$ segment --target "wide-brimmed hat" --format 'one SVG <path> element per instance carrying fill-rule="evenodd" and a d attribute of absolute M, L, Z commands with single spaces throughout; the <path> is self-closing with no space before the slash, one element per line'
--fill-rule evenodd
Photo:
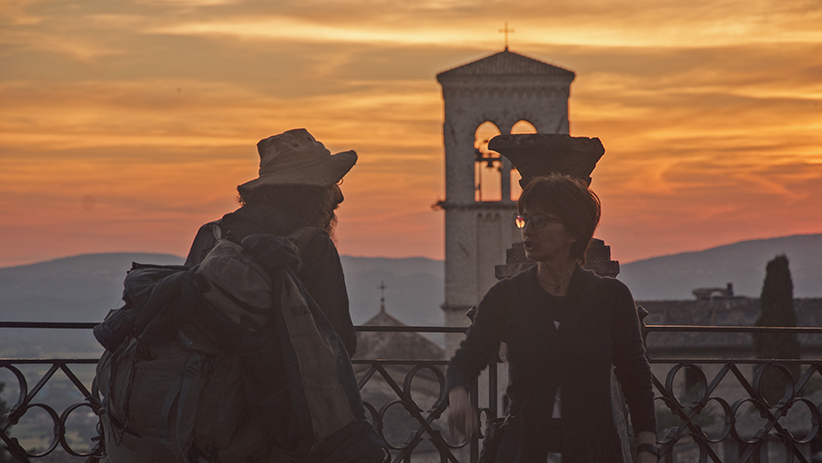
<path fill-rule="evenodd" d="M 265 185 L 299 185 L 328 186 L 338 183 L 357 161 L 357 155 L 353 150 L 332 154 L 304 128 L 300 128 L 287 131 L 262 140 L 257 145 L 260 158 L 259 177 L 241 185 L 240 189 L 251 189 Z"/>

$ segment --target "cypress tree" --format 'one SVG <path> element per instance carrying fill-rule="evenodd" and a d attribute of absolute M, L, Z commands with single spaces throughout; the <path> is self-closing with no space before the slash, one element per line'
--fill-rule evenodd
<path fill-rule="evenodd" d="M 785 255 L 779 255 L 767 263 L 766 274 L 760 298 L 760 313 L 754 325 L 766 327 L 796 327 L 797 319 L 793 303 L 793 286 L 789 266 L 789 261 Z M 796 333 L 753 333 L 753 348 L 757 359 L 800 359 L 801 347 Z M 763 376 L 761 391 L 767 400 L 772 404 L 779 400 L 784 393 L 784 384 L 779 373 L 772 370 Z M 800 372 L 800 365 L 784 365 L 793 375 L 794 381 L 798 379 Z"/>

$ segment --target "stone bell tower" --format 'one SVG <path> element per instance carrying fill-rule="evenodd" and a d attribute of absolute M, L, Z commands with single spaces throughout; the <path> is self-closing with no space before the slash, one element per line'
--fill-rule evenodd
<path fill-rule="evenodd" d="M 529 123 L 537 133 L 569 134 L 568 103 L 571 82 L 576 78 L 573 72 L 509 51 L 506 46 L 504 51 L 440 73 L 436 77 L 442 87 L 444 110 L 443 134 L 445 150 L 446 199 L 438 204 L 445 210 L 445 300 L 443 306 L 446 326 L 467 326 L 470 320 L 464 315 L 468 309 L 477 304 L 486 291 L 496 282 L 494 266 L 506 263 L 506 252 L 521 236 L 515 226 L 516 204 L 512 197 L 512 166 L 509 160 L 478 145 L 477 136 L 479 126 L 494 124 L 500 134 L 510 134 L 515 125 L 523 121 Z M 480 184 L 489 173 L 497 177 L 498 193 L 492 197 L 483 196 Z M 446 357 L 451 357 L 463 335 L 447 335 L 446 340 Z"/>

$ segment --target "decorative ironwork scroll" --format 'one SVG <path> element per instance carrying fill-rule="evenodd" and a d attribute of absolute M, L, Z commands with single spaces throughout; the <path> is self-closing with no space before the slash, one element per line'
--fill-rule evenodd
<path fill-rule="evenodd" d="M 95 365 L 98 359 L 65 360 L 59 359 L 38 359 L 36 360 L 0 360 L 0 370 L 8 370 L 16 380 L 18 395 L 16 402 L 10 405 L 9 412 L 0 418 L 0 440 L 5 448 L 17 461 L 26 462 L 52 454 L 58 448 L 70 455 L 77 457 L 86 457 L 88 461 L 96 461 L 102 454 L 101 448 L 92 441 L 91 450 L 86 452 L 73 448 L 67 437 L 67 422 L 74 414 L 81 413 L 83 409 L 89 410 L 96 415 L 101 405 L 93 398 L 91 393 L 71 368 L 72 365 Z M 25 449 L 14 435 L 12 427 L 20 422 L 21 418 L 37 410 L 43 410 L 51 420 L 53 433 L 50 443 L 46 448 L 33 452 Z M 63 373 L 85 400 L 71 405 L 59 412 L 50 404 L 35 402 L 35 398 L 59 370 Z M 47 365 L 48 369 L 30 389 L 26 376 L 20 369 L 20 365 Z M 95 430 L 99 435 L 99 429 Z"/>

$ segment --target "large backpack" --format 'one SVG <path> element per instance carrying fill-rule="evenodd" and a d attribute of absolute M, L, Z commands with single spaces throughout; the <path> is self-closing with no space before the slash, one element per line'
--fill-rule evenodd
<path fill-rule="evenodd" d="M 107 455 L 112 463 L 150 462 L 380 462 L 386 457 L 382 442 L 365 418 L 351 363 L 339 337 L 294 273 L 299 260 L 295 243 L 306 243 L 318 229 L 301 229 L 285 239 L 269 235 L 250 235 L 240 244 L 220 238 L 202 262 L 194 267 L 135 265 L 125 279 L 124 305 L 94 331 L 107 350 L 99 362 L 95 382 L 104 409 L 101 415 Z M 259 263 L 247 248 L 266 255 Z"/>

